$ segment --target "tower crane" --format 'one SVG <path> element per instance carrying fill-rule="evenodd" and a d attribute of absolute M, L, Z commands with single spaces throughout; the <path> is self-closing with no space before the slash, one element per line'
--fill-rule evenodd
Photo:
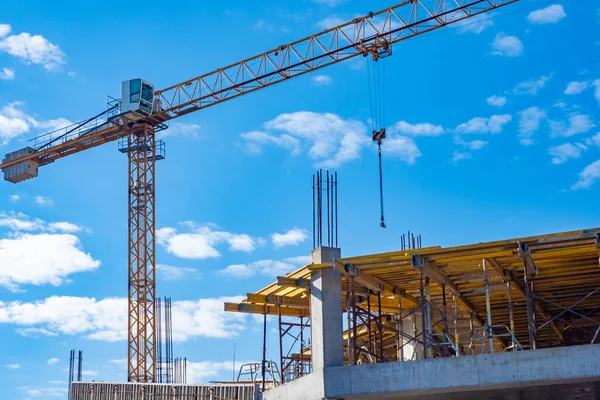
<path fill-rule="evenodd" d="M 122 83 L 120 99 L 112 99 L 103 112 L 93 117 L 57 131 L 32 139 L 29 146 L 7 154 L 0 165 L 5 180 L 16 183 L 38 176 L 38 169 L 57 160 L 117 140 L 119 150 L 128 155 L 128 224 L 129 230 L 128 253 L 128 313 L 128 382 L 156 382 L 155 319 L 155 191 L 155 163 L 164 157 L 164 143 L 154 137 L 157 132 L 166 128 L 169 121 L 191 113 L 358 56 L 371 57 L 375 60 L 391 51 L 391 45 L 518 1 L 514 0 L 406 0 L 400 4 L 378 11 L 291 43 L 279 46 L 269 51 L 157 91 L 152 84 L 140 79 L 132 79 Z"/>

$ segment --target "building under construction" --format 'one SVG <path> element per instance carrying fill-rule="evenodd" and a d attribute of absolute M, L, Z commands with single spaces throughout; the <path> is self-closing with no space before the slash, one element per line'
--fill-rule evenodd
<path fill-rule="evenodd" d="M 252 294 L 239 304 L 225 304 L 225 311 L 270 315 L 278 317 L 280 336 L 280 381 L 266 387 L 262 397 L 268 400 L 361 399 L 600 399 L 600 343 L 600 309 L 600 228 L 444 248 L 440 246 L 407 248 L 393 252 L 343 258 L 340 248 L 318 247 L 311 252 L 311 263 Z"/>

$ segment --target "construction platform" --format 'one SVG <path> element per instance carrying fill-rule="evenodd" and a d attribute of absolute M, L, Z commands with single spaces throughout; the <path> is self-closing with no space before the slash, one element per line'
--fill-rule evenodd
<path fill-rule="evenodd" d="M 280 356 L 279 385 L 263 394 L 266 400 L 319 399 L 327 398 L 346 399 L 409 398 L 434 399 L 517 399 L 585 399 L 600 398 L 600 338 L 600 228 L 581 230 L 444 248 L 438 246 L 343 258 L 339 248 L 320 247 L 311 252 L 311 263 L 257 292 L 248 294 L 244 302 L 225 304 L 225 311 L 273 315 L 279 320 Z"/>

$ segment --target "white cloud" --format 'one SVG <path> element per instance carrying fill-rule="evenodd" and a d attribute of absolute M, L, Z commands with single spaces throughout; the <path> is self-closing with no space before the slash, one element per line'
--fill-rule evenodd
<path fill-rule="evenodd" d="M 589 86 L 589 82 L 585 81 L 571 81 L 567 86 L 567 87 L 564 92 L 565 95 L 576 95 L 581 93 Z"/>
<path fill-rule="evenodd" d="M 40 328 L 18 328 L 14 330 L 17 331 L 15 332 L 22 336 L 27 337 L 37 338 L 45 336 L 58 336 L 57 332 L 50 331 L 46 329 Z"/>
<path fill-rule="evenodd" d="M 343 24 L 347 21 L 337 16 L 330 16 L 318 22 L 317 22 L 316 26 L 324 30 L 327 30 L 332 28 Z"/>
<path fill-rule="evenodd" d="M 17 194 L 12 194 L 14 195 L 10 195 L 10 199 L 12 203 L 15 203 L 19 201 L 20 200 L 20 196 Z"/>
<path fill-rule="evenodd" d="M 165 281 L 175 281 L 185 279 L 194 279 L 199 277 L 198 269 L 190 268 L 184 268 L 161 264 L 157 264 L 156 267 L 157 272 L 160 278 Z"/>
<path fill-rule="evenodd" d="M 463 152 L 455 151 L 453 154 L 452 161 L 456 163 L 463 160 L 469 159 L 473 158 L 471 154 L 467 152 Z"/>
<path fill-rule="evenodd" d="M 58 286 L 68 281 L 68 276 L 75 273 L 95 270 L 101 264 L 88 253 L 83 252 L 78 238 L 70 234 L 46 234 L 14 233 L 10 237 L 0 240 L 0 265 L 4 266 L 0 270 L 0 285 L 12 291 L 19 291 L 19 287 L 26 284 L 39 285 L 49 284 L 54 286 Z"/>
<path fill-rule="evenodd" d="M 7 144 L 10 140 L 30 131 L 30 124 L 35 123 L 33 119 L 20 110 L 22 103 L 18 102 L 13 102 L 6 105 L 0 109 L 0 143 L 3 145 Z"/>
<path fill-rule="evenodd" d="M 269 260 L 271 259 L 255 261 L 247 264 L 232 264 L 223 269 L 217 272 L 220 274 L 225 275 L 240 279 L 248 278 L 258 274 L 274 278 L 278 276 L 283 276 L 307 264 L 308 262 L 307 257 L 294 257 L 281 260 Z"/>
<path fill-rule="evenodd" d="M 12 212 L 7 213 L 3 212 L 0 212 L 0 228 L 4 227 L 16 231 L 41 231 L 56 232 L 73 233 L 83 229 L 81 226 L 67 222 L 54 222 L 50 223 L 38 218 L 32 218 L 25 214 Z"/>
<path fill-rule="evenodd" d="M 287 246 L 296 246 L 303 242 L 307 239 L 307 231 L 303 229 L 295 228 L 292 229 L 282 234 L 278 233 L 273 233 L 271 236 L 272 241 L 275 248 L 281 248 Z"/>
<path fill-rule="evenodd" d="M 463 33 L 468 32 L 472 32 L 478 34 L 482 32 L 486 29 L 492 27 L 494 24 L 492 19 L 486 14 L 479 14 L 458 23 L 459 32 Z"/>
<path fill-rule="evenodd" d="M 186 370 L 187 374 L 187 384 L 199 384 L 204 383 L 211 378 L 218 378 L 220 374 L 233 371 L 234 366 L 232 361 L 228 361 L 218 362 L 212 361 L 192 362 L 188 361 Z M 247 362 L 240 362 L 239 360 L 236 364 L 236 368 Z M 235 374 L 239 373 L 236 369 Z"/>
<path fill-rule="evenodd" d="M 502 107 L 506 104 L 507 100 L 506 98 L 507 97 L 494 95 L 487 98 L 487 103 L 490 105 L 498 107 Z"/>
<path fill-rule="evenodd" d="M 566 143 L 561 145 L 553 147 L 549 149 L 548 153 L 552 158 L 552 163 L 556 165 L 566 163 L 569 159 L 576 158 L 580 158 L 582 150 L 587 150 L 587 146 L 580 144 L 576 144 Z"/>
<path fill-rule="evenodd" d="M 330 76 L 326 75 L 316 75 L 318 76 L 313 76 L 312 79 L 314 82 L 320 85 L 328 85 L 332 83 L 334 81 L 333 80 Z"/>
<path fill-rule="evenodd" d="M 201 133 L 201 126 L 197 124 L 191 123 L 173 122 L 166 130 L 159 132 L 158 136 L 161 138 L 172 137 L 179 137 L 197 139 L 202 139 L 203 137 Z"/>
<path fill-rule="evenodd" d="M 0 50 L 13 56 L 21 58 L 27 63 L 40 64 L 47 70 L 55 70 L 65 63 L 65 55 L 59 46 L 53 44 L 47 39 L 40 35 L 35 35 L 25 32 L 15 35 L 7 36 L 10 31 L 10 25 L 2 25 L 0 28 Z"/>
<path fill-rule="evenodd" d="M 520 118 L 519 125 L 519 135 L 521 144 L 525 145 L 529 145 L 533 144 L 532 136 L 539 128 L 541 121 L 545 119 L 547 115 L 546 111 L 537 107 L 530 107 L 518 113 Z"/>
<path fill-rule="evenodd" d="M 593 84 L 595 87 L 595 92 L 594 94 L 596 99 L 600 104 L 600 79 L 598 79 L 594 81 Z"/>
<path fill-rule="evenodd" d="M 469 141 L 465 141 L 462 137 L 457 135 L 454 139 L 455 143 L 462 146 L 467 149 L 472 150 L 480 150 L 485 147 L 488 143 L 487 141 L 477 140 Z"/>
<path fill-rule="evenodd" d="M 262 147 L 265 145 L 274 145 L 291 151 L 292 156 L 300 155 L 302 151 L 300 140 L 287 134 L 283 134 L 278 136 L 259 131 L 250 131 L 240 135 L 245 141 L 244 150 L 248 153 L 257 155 L 262 153 Z"/>
<path fill-rule="evenodd" d="M 574 190 L 591 187 L 596 181 L 600 179 L 600 160 L 597 160 L 584 168 L 579 174 L 579 180 L 573 185 L 571 189 Z"/>
<path fill-rule="evenodd" d="M 262 145 L 273 144 L 289 149 L 295 156 L 302 152 L 302 143 L 307 144 L 309 156 L 315 161 L 315 166 L 329 168 L 338 167 L 344 163 L 359 158 L 361 150 L 370 142 L 366 132 L 366 127 L 360 122 L 352 120 L 345 120 L 337 115 L 328 113 L 300 112 L 282 114 L 264 125 L 267 130 L 279 132 L 279 133 L 248 132 L 241 135 L 244 140 L 248 151 L 258 154 L 262 151 Z"/>
<path fill-rule="evenodd" d="M 547 7 L 537 10 L 530 12 L 527 18 L 530 23 L 537 24 L 547 24 L 556 23 L 567 16 L 562 5 L 558 4 L 554 4 Z"/>
<path fill-rule="evenodd" d="M 536 95 L 540 89 L 544 88 L 546 84 L 551 80 L 551 76 L 542 76 L 537 79 L 531 79 L 520 83 L 516 85 L 513 89 L 513 93 L 521 95 L 527 94 L 532 95 Z"/>
<path fill-rule="evenodd" d="M 405 162 L 410 165 L 413 165 L 416 161 L 417 158 L 421 156 L 421 153 L 413 139 L 403 136 L 399 136 L 386 139 L 384 150 L 386 156 L 390 156 L 395 157 Z"/>
<path fill-rule="evenodd" d="M 11 26 L 7 24 L 0 24 L 0 38 L 6 36 L 11 30 Z"/>
<path fill-rule="evenodd" d="M 13 369 L 18 369 L 20 368 L 20 364 L 8 364 L 7 363 L 6 368 Z"/>
<path fill-rule="evenodd" d="M 60 359 L 56 358 L 52 358 L 47 361 L 48 366 L 49 365 L 53 365 L 56 364 L 60 362 Z"/>
<path fill-rule="evenodd" d="M 590 146 L 593 145 L 600 147 L 600 132 L 599 132 L 590 138 L 586 139 L 586 145 Z"/>
<path fill-rule="evenodd" d="M 53 398 L 64 398 L 68 395 L 68 390 L 63 387 L 36 387 L 22 386 L 17 388 L 27 396 L 26 400 L 33 398 L 40 398 L 44 399 Z"/>
<path fill-rule="evenodd" d="M 348 0 L 312 0 L 314 3 L 331 7 L 334 7 L 342 4 L 346 2 Z"/>
<path fill-rule="evenodd" d="M 517 36 L 510 36 L 500 31 L 496 36 L 492 44 L 492 54 L 496 55 L 512 57 L 519 56 L 523 54 L 523 44 Z"/>
<path fill-rule="evenodd" d="M 44 206 L 49 206 L 54 204 L 52 199 L 50 197 L 40 196 L 36 196 L 35 198 L 35 202 L 37 205 Z"/>
<path fill-rule="evenodd" d="M 162 228 L 157 230 L 157 243 L 166 248 L 168 252 L 182 258 L 197 259 L 217 258 L 222 254 L 217 250 L 217 246 L 223 244 L 228 244 L 230 251 L 252 252 L 255 248 L 257 244 L 257 240 L 246 234 L 236 234 L 224 231 L 215 230 L 213 225 L 196 226 L 194 223 L 185 224 L 190 228 L 190 232 L 184 233 L 178 233 L 176 229 L 171 227 Z"/>
<path fill-rule="evenodd" d="M 60 334 L 67 335 L 81 335 L 91 340 L 114 342 L 127 340 L 127 313 L 128 303 L 126 298 L 108 298 L 100 300 L 83 297 L 53 296 L 43 300 L 34 302 L 22 302 L 18 301 L 6 302 L 0 301 L 0 324 L 15 325 L 19 328 L 36 328 L 52 335 Z M 173 301 L 173 339 L 179 343 L 200 337 L 223 338 L 235 336 L 245 328 L 246 315 L 235 313 L 226 313 L 223 309 L 223 302 L 240 302 L 243 297 L 222 297 L 218 298 L 208 298 L 191 301 Z"/>
<path fill-rule="evenodd" d="M 0 71 L 0 80 L 11 80 L 15 78 L 15 73 L 14 69 L 8 68 L 9 67 L 5 67 L 1 70 Z"/>
<path fill-rule="evenodd" d="M 574 113 L 569 116 L 568 121 L 560 121 L 550 120 L 551 135 L 554 137 L 569 137 L 578 134 L 587 132 L 596 127 L 596 125 L 590 116 L 584 114 Z"/>
<path fill-rule="evenodd" d="M 411 124 L 405 121 L 400 121 L 390 127 L 389 130 L 390 133 L 396 133 L 408 135 L 413 136 L 438 136 L 444 133 L 444 128 L 440 125 L 436 125 L 429 123 L 423 123 Z"/>
<path fill-rule="evenodd" d="M 504 114 L 500 115 L 493 115 L 489 118 L 485 118 L 479 117 L 473 118 L 467 122 L 459 125 L 456 127 L 455 132 L 460 133 L 476 133 L 480 134 L 489 133 L 500 133 L 502 130 L 504 125 L 510 122 L 513 118 L 508 114 Z"/>

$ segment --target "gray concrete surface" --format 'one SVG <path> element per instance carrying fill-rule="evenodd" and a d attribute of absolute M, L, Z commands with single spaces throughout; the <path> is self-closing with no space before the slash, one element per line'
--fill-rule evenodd
<path fill-rule="evenodd" d="M 311 314 L 311 339 L 312 369 L 316 370 L 336 366 L 343 366 L 343 339 L 341 273 L 334 269 L 312 271 L 311 276 L 310 304 Z M 336 248 L 320 247 L 311 252 L 311 260 L 319 263 L 332 261 L 341 256 L 341 250 Z"/>
<path fill-rule="evenodd" d="M 600 398 L 600 385 L 600 345 L 581 346 L 508 353 L 487 354 L 467 357 L 424 360 L 409 362 L 376 364 L 325 368 L 323 377 L 295 386 L 296 390 L 287 390 L 284 385 L 272 391 L 264 394 L 265 400 L 319 400 L 324 398 L 354 400 L 388 399 L 425 400 L 510 400 L 517 399 L 538 400 L 555 399 L 566 400 L 575 399 L 584 400 Z"/>

